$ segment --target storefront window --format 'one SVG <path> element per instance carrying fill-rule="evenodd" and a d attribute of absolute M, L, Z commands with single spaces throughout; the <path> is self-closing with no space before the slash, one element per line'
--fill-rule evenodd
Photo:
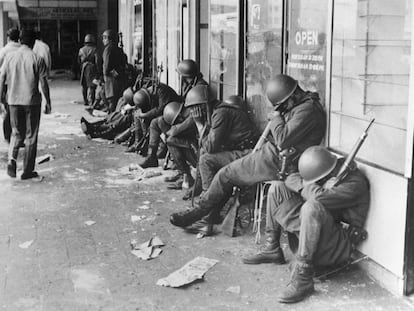
<path fill-rule="evenodd" d="M 288 20 L 289 25 L 287 73 L 299 81 L 300 86 L 305 90 L 319 93 L 322 104 L 325 104 L 326 74 L 326 57 L 327 53 L 326 32 L 329 18 L 328 15 L 328 1 L 314 0 L 303 0 L 299 1 L 291 1 L 289 10 L 290 14 Z"/>
<path fill-rule="evenodd" d="M 220 0 L 210 0 L 210 22 L 211 28 L 210 37 L 210 84 L 217 93 L 220 99 L 236 94 L 237 90 L 237 61 L 239 28 L 238 9 L 238 0 L 232 0 L 224 1 Z"/>
<path fill-rule="evenodd" d="M 249 0 L 247 10 L 246 54 L 245 72 L 246 74 L 246 98 L 254 117 L 256 123 L 262 130 L 267 122 L 267 114 L 274 109 L 269 101 L 265 98 L 265 83 L 273 76 L 282 72 L 282 34 L 283 12 L 283 0 L 265 0 Z"/>
<path fill-rule="evenodd" d="M 161 76 L 161 81 L 166 83 L 178 92 L 180 91 L 179 81 L 179 77 L 176 71 L 176 69 L 181 57 L 180 45 L 181 39 L 181 30 L 180 13 L 181 1 L 177 0 L 159 0 L 155 2 L 155 10 L 154 8 L 156 24 L 155 26 L 156 40 L 156 60 L 157 66 L 163 65 L 163 69 L 164 71 Z"/>
<path fill-rule="evenodd" d="M 142 32 L 143 31 L 142 24 L 142 2 L 140 1 L 135 1 L 134 10 L 134 28 L 133 32 L 132 59 L 134 63 L 137 67 L 139 71 L 143 71 L 142 65 L 143 67 L 142 50 L 142 39 L 143 41 Z"/>
<path fill-rule="evenodd" d="M 334 2 L 334 13 L 332 71 L 332 87 L 330 117 L 330 129 L 329 144 L 332 149 L 348 153 L 358 137 L 367 125 L 371 118 L 375 118 L 375 122 L 364 145 L 358 154 L 359 158 L 373 164 L 398 173 L 404 173 L 407 118 L 411 44 L 411 1 L 403 0 L 388 1 L 384 0 L 368 0 L 364 1 L 352 0 L 339 0 Z"/>

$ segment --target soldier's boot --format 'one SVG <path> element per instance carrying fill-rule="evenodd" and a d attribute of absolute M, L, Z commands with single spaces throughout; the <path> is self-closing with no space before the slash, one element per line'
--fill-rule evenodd
<path fill-rule="evenodd" d="M 131 135 L 131 132 L 129 128 L 127 128 L 127 129 L 116 136 L 115 135 L 114 141 L 115 143 L 120 144 L 128 140 Z"/>
<path fill-rule="evenodd" d="M 150 147 L 148 156 L 140 163 L 139 164 L 142 168 L 157 167 L 158 167 L 157 148 Z"/>
<path fill-rule="evenodd" d="M 160 145 L 157 152 L 157 157 L 158 159 L 162 159 L 166 157 L 168 150 L 167 145 L 162 141 L 161 140 Z"/>
<path fill-rule="evenodd" d="M 213 235 L 214 231 L 214 225 L 216 224 L 220 224 L 222 221 L 219 210 L 214 209 L 214 210 L 209 213 L 208 215 L 203 217 L 202 219 L 195 222 L 191 225 L 185 228 L 184 230 L 189 233 L 197 234 L 201 234 L 205 236 L 209 236 Z"/>
<path fill-rule="evenodd" d="M 266 233 L 266 238 L 264 247 L 256 254 L 242 258 L 242 262 L 246 264 L 258 264 L 267 263 L 284 264 L 286 261 L 282 250 L 280 246 L 279 238 L 274 230 Z"/>
<path fill-rule="evenodd" d="M 277 300 L 281 303 L 293 303 L 301 301 L 309 295 L 313 293 L 314 289 L 314 283 L 313 278 L 314 270 L 313 265 L 304 261 L 298 260 L 295 264 L 291 277 L 290 282 Z"/>
<path fill-rule="evenodd" d="M 202 218 L 210 213 L 210 210 L 207 209 L 200 206 L 199 206 L 192 209 L 180 212 L 174 213 L 170 215 L 170 223 L 176 226 L 183 228 L 187 227 L 191 225 Z"/>
<path fill-rule="evenodd" d="M 139 127 L 135 126 L 134 131 L 134 135 L 130 135 L 133 136 L 134 136 L 134 138 L 132 142 L 128 147 L 125 152 L 129 152 L 128 153 L 132 152 L 136 152 L 143 137 L 142 131 Z"/>

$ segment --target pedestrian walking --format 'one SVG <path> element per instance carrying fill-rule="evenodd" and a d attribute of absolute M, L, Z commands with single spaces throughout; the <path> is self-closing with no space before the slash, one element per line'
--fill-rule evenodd
<path fill-rule="evenodd" d="M 37 150 L 37 142 L 40 120 L 42 99 L 38 86 L 40 84 L 46 100 L 46 104 L 44 112 L 47 114 L 51 113 L 51 105 L 49 89 L 47 78 L 48 74 L 46 62 L 34 53 L 33 48 L 35 41 L 35 32 L 31 30 L 22 30 L 20 37 L 21 47 L 13 53 L 7 55 L 0 71 L 0 95 L 3 91 L 5 84 L 9 87 L 7 93 L 12 131 L 9 148 L 7 172 L 10 177 L 16 178 L 16 162 L 20 146 L 25 145 L 25 153 L 21 180 L 39 177 L 35 169 L 35 162 Z"/>
<path fill-rule="evenodd" d="M 5 58 L 8 54 L 13 52 L 17 50 L 20 46 L 19 39 L 19 30 L 15 28 L 12 28 L 7 31 L 7 43 L 0 51 L 0 68 L 3 63 Z M 10 143 L 11 130 L 10 119 L 10 115 L 8 105 L 6 98 L 7 90 L 7 85 L 3 88 L 3 93 L 1 94 L 2 102 L 4 103 L 3 120 L 3 132 L 5 140 Z"/>

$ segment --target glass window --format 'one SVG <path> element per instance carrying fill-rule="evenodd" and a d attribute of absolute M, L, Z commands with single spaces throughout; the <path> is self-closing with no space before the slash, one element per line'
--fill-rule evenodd
<path fill-rule="evenodd" d="M 163 64 L 164 70 L 163 75 L 162 73 L 160 81 L 168 84 L 168 79 L 166 74 L 167 56 L 167 0 L 159 0 L 154 2 L 155 26 L 155 36 L 154 41 L 156 45 L 155 48 L 155 62 L 157 66 Z"/>
<path fill-rule="evenodd" d="M 328 1 L 314 0 L 303 0 L 299 1 L 290 1 L 288 25 L 289 32 L 288 41 L 288 52 L 287 73 L 299 81 L 300 86 L 306 91 L 311 91 L 319 93 L 322 105 L 325 103 L 326 73 L 326 57 L 327 53 L 326 32 L 329 18 L 328 13 Z"/>
<path fill-rule="evenodd" d="M 265 84 L 267 80 L 273 76 L 282 72 L 282 35 L 283 13 L 283 0 L 249 0 L 247 7 L 246 57 L 245 70 L 246 96 L 248 104 L 253 114 L 256 123 L 262 130 L 266 126 L 268 112 L 273 111 L 273 107 L 265 97 Z"/>
<path fill-rule="evenodd" d="M 369 122 L 371 118 L 375 118 L 375 122 L 364 145 L 357 156 L 363 160 L 398 173 L 404 172 L 409 83 L 411 34 L 411 1 L 403 0 L 388 1 L 384 0 L 339 0 L 334 2 L 333 52 L 332 61 L 332 87 L 330 117 L 330 131 L 329 144 L 331 148 L 343 152 L 349 152 L 355 142 Z"/>
<path fill-rule="evenodd" d="M 210 84 L 217 93 L 220 99 L 222 99 L 237 93 L 237 60 L 239 27 L 238 10 L 238 0 L 229 0 L 225 1 L 219 0 L 211 0 L 210 3 L 210 61 Z"/>
<path fill-rule="evenodd" d="M 136 3 L 134 6 L 134 24 L 133 35 L 132 54 L 132 58 L 133 62 L 137 67 L 141 72 L 142 70 L 142 61 L 143 63 L 142 56 L 142 42 L 143 38 L 142 33 L 143 33 L 142 20 L 142 5 L 141 1 L 135 1 Z"/>

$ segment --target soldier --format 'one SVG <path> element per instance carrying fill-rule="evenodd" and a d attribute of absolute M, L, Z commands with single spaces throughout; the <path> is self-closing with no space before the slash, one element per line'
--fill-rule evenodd
<path fill-rule="evenodd" d="M 200 199 L 199 206 L 191 210 L 172 214 L 169 221 L 174 225 L 185 228 L 206 215 L 206 222 L 211 224 L 220 222 L 220 211 L 231 195 L 234 186 L 240 187 L 253 185 L 260 182 L 278 179 L 281 168 L 279 155 L 283 150 L 294 147 L 299 156 L 308 146 L 319 145 L 324 137 L 326 126 L 326 118 L 325 113 L 319 101 L 318 93 L 306 92 L 299 87 L 298 82 L 288 75 L 278 75 L 270 81 L 267 86 L 266 95 L 275 108 L 274 116 L 269 126 L 272 136 L 258 151 L 249 154 L 221 168 L 214 177 L 208 189 Z M 291 171 L 295 171 L 297 165 L 296 160 L 289 165 Z"/>
<path fill-rule="evenodd" d="M 135 142 L 131 147 L 127 149 L 127 152 L 141 152 L 145 157 L 146 153 L 139 149 L 145 149 L 145 143 L 148 147 L 148 143 L 143 142 L 142 140 L 149 132 L 150 125 L 153 119 L 161 117 L 165 106 L 169 103 L 175 101 L 180 101 L 180 97 L 178 95 L 172 88 L 165 84 L 159 83 L 158 85 L 147 88 L 142 88 L 135 93 L 133 99 L 136 109 L 134 116 Z M 154 138 L 152 142 L 150 155 L 142 162 L 143 167 L 149 167 L 152 165 L 158 166 L 158 157 L 157 155 L 159 140 Z M 154 149 L 154 154 L 152 154 L 152 149 Z"/>
<path fill-rule="evenodd" d="M 370 201 L 369 182 L 353 162 L 345 178 L 338 183 L 336 176 L 345 159 L 338 159 L 325 148 L 320 146 L 314 146 L 307 149 L 301 156 L 299 160 L 299 173 L 295 173 L 288 176 L 285 182 L 276 182 L 270 189 L 267 202 L 266 237 L 266 247 L 258 254 L 242 259 L 245 264 L 258 264 L 268 262 L 279 264 L 284 263 L 284 256 L 279 243 L 281 228 L 299 238 L 298 246 L 296 252 L 296 260 L 290 283 L 279 298 L 279 302 L 286 303 L 298 302 L 313 292 L 314 288 L 313 276 L 314 266 L 328 266 L 344 264 L 351 258 L 351 254 L 354 248 L 361 240 L 361 231 L 366 219 Z M 347 224 L 345 228 L 340 222 Z"/>
<path fill-rule="evenodd" d="M 92 106 L 95 101 L 95 95 L 96 85 L 93 81 L 97 76 L 97 67 L 98 63 L 99 63 L 95 37 L 91 34 L 87 34 L 84 39 L 84 45 L 79 51 L 78 56 L 78 60 L 81 67 L 81 73 L 80 80 L 82 88 L 82 93 L 84 101 L 84 105 Z"/>
<path fill-rule="evenodd" d="M 126 62 L 125 55 L 122 50 L 122 49 L 117 46 L 119 39 L 118 34 L 112 30 L 109 29 L 104 31 L 102 37 L 102 41 L 105 47 L 103 53 L 102 60 L 103 58 L 103 73 L 105 94 L 109 107 L 109 112 L 115 112 L 116 104 L 122 92 L 125 80 L 125 68 Z"/>

